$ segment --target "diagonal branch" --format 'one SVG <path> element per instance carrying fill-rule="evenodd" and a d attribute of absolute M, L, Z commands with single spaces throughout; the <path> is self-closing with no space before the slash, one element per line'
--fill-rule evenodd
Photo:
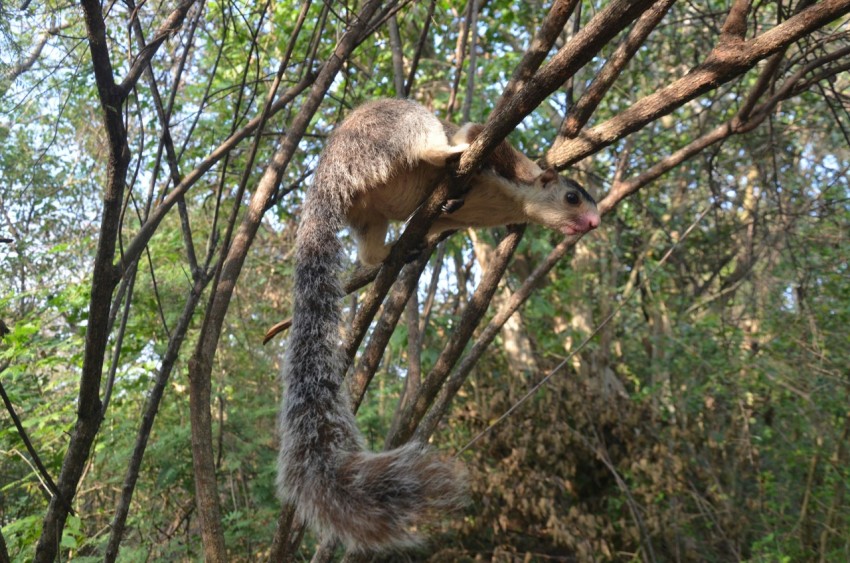
<path fill-rule="evenodd" d="M 436 391 L 429 400 L 422 400 L 417 411 L 415 407 L 408 408 L 407 415 L 398 417 L 405 424 L 404 428 L 393 428 L 391 435 L 394 443 L 402 442 L 411 436 L 418 441 L 427 441 L 447 411 L 451 402 L 468 375 L 506 322 L 530 296 L 538 283 L 577 242 L 578 238 L 566 237 L 535 269 L 481 332 L 469 351 L 454 368 L 450 375 L 435 387 Z M 768 101 L 756 106 L 750 118 L 745 120 L 740 113 L 734 118 L 676 152 L 638 176 L 626 182 L 616 182 L 609 193 L 599 204 L 600 213 L 604 215 L 610 212 L 618 202 L 705 148 L 734 134 L 749 131 L 763 121 L 780 101 L 797 93 L 795 87 L 810 71 L 844 57 L 846 49 L 839 49 L 811 63 L 789 78 Z M 759 80 L 749 95 L 754 96 L 764 91 Z M 767 66 L 763 72 L 768 75 L 774 71 Z M 422 417 L 418 425 L 410 418 Z M 841 67 L 831 69 L 833 73 L 839 72 Z"/>
<path fill-rule="evenodd" d="M 767 101 L 757 104 L 758 97 L 767 90 L 765 77 L 772 77 L 774 73 L 774 66 L 779 64 L 772 60 L 765 68 L 748 96 L 747 101 L 733 118 L 689 143 L 629 180 L 614 182 L 610 191 L 599 204 L 600 213 L 607 213 L 626 197 L 707 148 L 734 135 L 750 131 L 762 123 L 780 102 L 800 93 L 798 86 L 806 75 L 816 69 L 850 54 L 849 46 L 819 58 L 802 68 L 783 83 Z M 823 79 L 847 69 L 839 66 L 815 78 Z M 807 82 L 805 86 L 810 86 L 812 82 Z"/>
<path fill-rule="evenodd" d="M 505 103 L 513 97 L 517 92 L 522 90 L 538 69 L 561 33 L 567 21 L 578 3 L 578 0 L 556 0 L 541 25 L 519 64 L 516 68 L 502 95 L 493 111 L 500 111 Z"/>
<path fill-rule="evenodd" d="M 119 94 L 124 98 L 130 92 L 149 65 L 151 60 L 163 42 L 170 36 L 180 29 L 188 12 L 196 0 L 182 0 L 163 22 L 151 41 L 140 49 L 124 79 L 118 87 Z"/>
<path fill-rule="evenodd" d="M 423 252 L 419 258 L 405 267 L 401 274 L 393 292 L 383 304 L 381 315 L 373 328 L 369 342 L 361 355 L 360 361 L 348 379 L 352 407 L 355 412 L 359 407 L 365 395 L 366 390 L 378 368 L 380 361 L 404 309 L 412 294 L 416 289 L 418 281 L 427 264 L 431 253 L 430 249 Z"/>
<path fill-rule="evenodd" d="M 40 56 L 49 39 L 60 31 L 71 26 L 72 22 L 67 22 L 50 28 L 41 33 L 37 42 L 32 48 L 27 58 L 12 66 L 4 71 L 3 78 L 9 82 L 13 81 L 22 74 L 28 71 L 33 66 Z"/>
<path fill-rule="evenodd" d="M 457 362 L 470 338 L 486 312 L 502 278 L 525 231 L 525 225 L 511 226 L 508 234 L 497 247 L 485 273 L 463 313 L 455 330 L 426 378 L 421 384 L 415 397 L 413 396 L 400 415 L 395 419 L 398 424 L 391 429 L 387 437 L 385 447 L 391 449 L 409 440 L 445 382 L 452 368 Z"/>
<path fill-rule="evenodd" d="M 556 140 L 554 147 L 558 147 L 566 138 L 574 138 L 586 123 L 601 101 L 604 96 L 620 75 L 622 71 L 671 7 L 675 0 L 662 0 L 655 4 L 640 17 L 628 35 L 620 44 L 579 100 L 569 111 Z"/>
<path fill-rule="evenodd" d="M 482 132 L 462 156 L 456 177 L 442 181 L 412 217 L 397 243 L 393 246 L 378 275 L 363 299 L 354 321 L 346 348 L 346 358 L 351 362 L 380 305 L 400 271 L 405 259 L 423 239 L 432 223 L 441 212 L 445 201 L 462 192 L 473 173 L 484 159 L 509 132 L 552 92 L 593 56 L 602 46 L 651 4 L 653 0 L 618 0 L 602 11 L 539 72 L 525 86 L 498 111 L 491 113 Z"/>
<path fill-rule="evenodd" d="M 53 497 L 58 497 L 69 513 L 74 514 L 73 509 L 68 501 L 60 496 L 61 493 L 42 461 L 31 441 L 1 381 L 0 382 L 0 398 L 2 398 L 4 405 L 12 420 L 17 432 L 43 480 Z M 0 373 L 6 370 L 7 364 L 0 366 Z"/>
<path fill-rule="evenodd" d="M 189 294 L 181 314 L 169 339 L 166 351 L 156 376 L 156 381 L 147 398 L 132 454 L 130 458 L 121 491 L 121 495 L 117 504 L 103 561 L 114 562 L 117 558 L 133 495 L 140 472 L 141 465 L 157 412 L 186 334 L 204 288 L 210 277 L 198 276 Z"/>
<path fill-rule="evenodd" d="M 529 79 L 523 88 L 503 104 L 498 104 L 499 109 L 493 113 L 481 133 L 462 156 L 459 171 L 461 175 L 468 174 L 474 163 L 479 162 L 482 154 L 490 151 L 532 111 L 547 97 L 563 84 L 588 62 L 611 40 L 630 23 L 653 4 L 653 0 L 616 0 L 604 8 L 584 27 L 542 68 Z"/>
<path fill-rule="evenodd" d="M 708 92 L 748 71 L 761 60 L 777 52 L 809 33 L 850 12 L 850 0 L 826 0 L 803 10 L 789 19 L 757 37 L 747 41 L 736 41 L 730 44 L 721 42 L 709 55 L 705 62 L 692 69 L 688 74 L 654 93 L 641 99 L 616 116 L 601 124 L 583 132 L 576 138 L 564 143 L 547 155 L 547 160 L 558 168 L 563 169 L 613 143 L 704 93 Z"/>

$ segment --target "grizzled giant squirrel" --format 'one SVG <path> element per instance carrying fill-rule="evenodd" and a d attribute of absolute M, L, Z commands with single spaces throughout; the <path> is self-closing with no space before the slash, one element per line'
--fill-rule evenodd
<path fill-rule="evenodd" d="M 431 451 L 426 444 L 410 443 L 390 451 L 369 453 L 355 422 L 344 382 L 344 360 L 340 341 L 342 245 L 336 233 L 347 224 L 357 241 L 360 260 L 368 265 L 381 262 L 390 252 L 385 242 L 389 220 L 406 220 L 426 197 L 450 158 L 457 158 L 483 129 L 471 123 L 460 128 L 443 123 L 417 102 L 387 99 L 364 104 L 353 111 L 332 133 L 320 159 L 312 187 L 308 190 L 297 235 L 293 317 L 284 369 L 285 392 L 280 419 L 281 442 L 278 485 L 282 498 L 294 504 L 299 517 L 319 532 L 339 539 L 350 549 L 362 551 L 405 548 L 419 541 L 411 528 L 425 521 L 429 515 L 458 505 L 464 494 L 457 465 Z M 460 208 L 444 213 L 430 229 L 429 238 L 451 229 L 535 222 L 568 234 L 584 233 L 598 226 L 600 220 L 592 197 L 577 184 L 561 177 L 552 169 L 544 170 L 504 141 L 472 178 Z"/>

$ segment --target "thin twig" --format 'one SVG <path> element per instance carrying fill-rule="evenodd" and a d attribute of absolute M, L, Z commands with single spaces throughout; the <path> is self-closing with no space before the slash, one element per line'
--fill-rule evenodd
<path fill-rule="evenodd" d="M 41 460 L 19 418 L 9 397 L 6 392 L 1 380 L 0 383 L 0 393 L 6 409 L 12 419 L 18 433 L 44 482 L 52 495 L 59 500 L 70 514 L 75 514 L 69 500 L 64 498 L 61 494 L 59 489 Z M 0 375 L 8 366 L 8 364 L 0 366 Z"/>
<path fill-rule="evenodd" d="M 414 56 L 411 63 L 409 72 L 406 80 L 404 92 L 404 97 L 409 97 L 413 86 L 419 62 L 424 51 L 430 25 L 435 10 L 436 0 L 431 0 L 426 16 L 423 20 L 423 26 Z"/>
<path fill-rule="evenodd" d="M 406 305 L 417 286 L 418 281 L 430 257 L 430 251 L 425 251 L 417 260 L 406 265 L 395 285 L 395 289 L 386 300 L 382 307 L 382 313 L 372 329 L 372 333 L 369 342 L 361 355 L 361 359 L 349 379 L 349 386 L 352 405 L 355 413 L 362 401 L 368 386 L 377 370 L 384 351 Z"/>

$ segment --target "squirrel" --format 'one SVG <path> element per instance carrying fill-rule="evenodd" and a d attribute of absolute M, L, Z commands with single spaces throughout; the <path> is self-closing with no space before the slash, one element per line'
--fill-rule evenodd
<path fill-rule="evenodd" d="M 398 99 L 384 99 L 360 105 L 332 133 L 321 156 L 303 207 L 296 239 L 293 317 L 283 372 L 285 390 L 279 425 L 281 443 L 277 484 L 282 499 L 295 505 L 297 516 L 319 533 L 341 540 L 348 549 L 361 552 L 405 549 L 421 542 L 413 529 L 435 514 L 460 506 L 466 494 L 460 465 L 440 456 L 424 444 L 410 443 L 390 451 L 369 453 L 356 424 L 344 380 L 344 358 L 340 342 L 342 245 L 336 233 L 348 224 L 358 244 L 359 259 L 368 265 L 382 261 L 390 251 L 385 239 L 389 220 L 406 219 L 424 199 L 449 160 L 458 157 L 484 128 L 473 124 L 460 127 L 442 122 L 419 103 Z M 552 169 L 543 170 L 504 141 L 474 176 L 461 206 L 438 218 L 428 237 L 466 226 L 492 226 L 533 221 L 569 234 L 584 233 L 598 226 L 599 218 L 593 198 L 575 182 L 563 179 Z"/>
<path fill-rule="evenodd" d="M 450 123 L 441 122 L 421 105 L 406 100 L 381 100 L 360 107 L 341 124 L 335 134 L 338 145 L 345 145 L 350 152 L 332 151 L 330 142 L 326 155 L 343 157 L 338 162 L 360 172 L 357 160 L 370 160 L 368 176 L 353 173 L 346 184 L 351 190 L 346 218 L 357 244 L 359 260 L 368 267 L 383 262 L 392 246 L 385 243 L 389 222 L 408 219 L 425 198 L 449 159 L 457 158 L 483 130 L 483 125 L 469 123 L 460 128 Z M 583 233 L 598 227 L 600 220 L 594 200 L 577 182 L 561 177 L 552 167 L 544 170 L 504 140 L 492 153 L 483 169 L 473 178 L 468 192 L 463 199 L 450 201 L 445 212 L 431 227 L 427 238 L 436 240 L 443 232 L 470 227 L 492 227 L 515 223 L 535 222 L 567 234 Z M 411 130 L 420 128 L 420 136 L 412 137 Z M 398 118 L 411 121 L 395 123 Z"/>

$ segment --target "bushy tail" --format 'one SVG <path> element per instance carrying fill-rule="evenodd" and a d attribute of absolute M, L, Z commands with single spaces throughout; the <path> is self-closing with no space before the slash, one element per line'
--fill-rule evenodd
<path fill-rule="evenodd" d="M 417 544 L 418 538 L 411 528 L 422 524 L 434 513 L 458 506 L 463 496 L 463 480 L 460 476 L 458 464 L 442 458 L 421 444 L 412 443 L 388 452 L 376 453 L 365 451 L 363 439 L 356 426 L 343 376 L 343 354 L 339 330 L 342 293 L 339 277 L 341 266 L 341 244 L 336 235 L 344 220 L 346 185 L 320 162 L 314 184 L 305 203 L 296 245 L 295 303 L 284 371 L 285 390 L 280 422 L 281 446 L 279 461 L 278 488 L 282 498 L 294 504 L 298 515 L 318 532 L 338 538 L 350 549 L 361 551 L 398 549 Z"/>

